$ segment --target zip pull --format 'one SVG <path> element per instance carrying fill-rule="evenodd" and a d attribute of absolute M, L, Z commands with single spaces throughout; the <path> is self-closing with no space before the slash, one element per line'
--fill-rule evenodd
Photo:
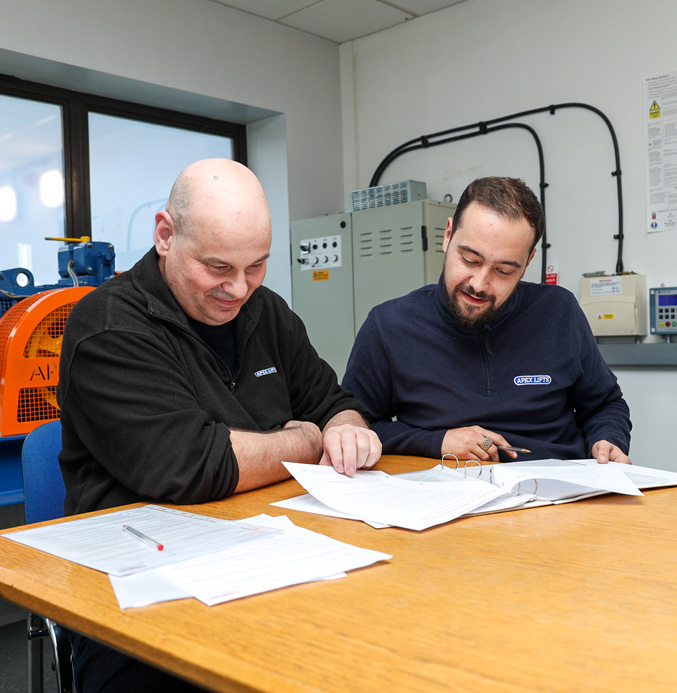
<path fill-rule="evenodd" d="M 232 394 L 233 392 L 234 394 L 235 387 L 235 383 L 232 379 L 229 385 L 229 388 Z"/>
<path fill-rule="evenodd" d="M 493 356 L 496 355 L 492 352 L 489 339 L 491 329 L 489 325 L 485 324 L 483 327 L 483 336 L 484 344 L 486 351 Z"/>

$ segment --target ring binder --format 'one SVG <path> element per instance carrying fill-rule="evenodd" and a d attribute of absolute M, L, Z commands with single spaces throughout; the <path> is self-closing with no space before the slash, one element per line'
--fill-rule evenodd
<path fill-rule="evenodd" d="M 454 471 L 458 471 L 461 469 L 460 462 L 459 458 L 455 454 L 451 453 L 445 453 L 441 459 L 441 467 L 445 469 L 445 458 L 452 457 L 456 460 L 456 464 L 453 468 L 449 467 Z M 477 460 L 473 459 L 467 459 L 464 464 L 462 468 L 464 469 L 464 477 L 467 477 L 468 464 L 473 463 L 478 466 L 479 471 L 478 478 L 481 473 L 482 464 Z"/>

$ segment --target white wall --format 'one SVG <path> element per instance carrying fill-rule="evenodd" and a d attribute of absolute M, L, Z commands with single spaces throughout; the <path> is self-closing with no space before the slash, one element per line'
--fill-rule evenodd
<path fill-rule="evenodd" d="M 580 101 L 602 109 L 614 125 L 620 146 L 625 222 L 624 269 L 647 274 L 648 286 L 677 285 L 677 233 L 647 234 L 645 230 L 646 196 L 644 77 L 677 70 L 674 31 L 677 24 L 677 4 L 672 0 L 623 0 L 569 0 L 560 3 L 535 0 L 471 0 L 391 29 L 341 46 L 343 104 L 345 204 L 350 190 L 366 187 L 377 165 L 393 148 L 415 137 L 551 104 Z M 561 283 L 578 295 L 581 273 L 596 270 L 615 271 L 618 224 L 612 143 L 604 122 L 592 113 L 570 109 L 522 119 L 536 129 L 544 145 L 547 183 L 546 204 L 550 249 L 547 259 L 560 261 Z M 427 182 L 429 196 L 438 200 L 450 192 L 456 200 L 470 179 L 484 175 L 520 176 L 538 192 L 538 170 L 535 146 L 528 135 L 514 130 L 404 155 L 387 169 L 380 183 L 411 179 Z M 664 444 L 677 416 L 677 368 L 617 368 L 617 373 L 631 408 L 634 426 L 631 454 L 636 462 L 677 469 L 677 458 Z M 525 277 L 536 282 L 540 280 L 540 251 Z"/>
<path fill-rule="evenodd" d="M 625 268 L 648 274 L 648 285 L 676 284 L 677 234 L 645 234 L 645 152 L 643 78 L 677 68 L 673 34 L 677 21 L 677 6 L 671 1 L 567 0 L 566 4 L 536 0 L 473 0 L 342 46 L 336 45 L 205 0 L 21 0 L 0 0 L 0 72 L 36 81 L 252 124 L 249 142 L 252 167 L 263 180 L 273 208 L 274 244 L 267 284 L 291 300 L 288 248 L 288 221 L 337 212 L 347 207 L 349 190 L 367 186 L 377 164 L 393 147 L 421 135 L 554 103 L 582 100 L 603 110 L 615 126 L 620 143 L 626 231 Z M 591 113 L 569 110 L 525 119 L 539 132 L 545 146 L 550 259 L 560 260 L 562 283 L 577 293 L 582 271 L 615 269 L 617 222 L 613 155 L 604 123 Z M 413 179 L 425 181 L 435 200 L 450 192 L 457 198 L 469 180 L 480 175 L 499 174 L 523 177 L 531 186 L 538 186 L 535 146 L 525 134 L 511 131 L 407 155 L 388 168 L 381 182 Z M 677 468 L 677 459 L 666 458 L 663 444 L 677 414 L 677 372 L 673 369 L 621 369 L 617 372 L 631 407 L 635 427 L 632 450 L 635 461 Z M 526 278 L 539 279 L 538 256 Z"/>
<path fill-rule="evenodd" d="M 289 220 L 315 216 L 342 205 L 342 170 L 339 50 L 337 45 L 205 0 L 25 0 L 0 0 L 0 73 L 78 90 L 247 123 L 268 122 L 251 130 L 248 141 L 253 168 L 265 182 L 266 191 L 271 200 L 274 229 L 274 245 L 266 283 L 290 301 Z"/>

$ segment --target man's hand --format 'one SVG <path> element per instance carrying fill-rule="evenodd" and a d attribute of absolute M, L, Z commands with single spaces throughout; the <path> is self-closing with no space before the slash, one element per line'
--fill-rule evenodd
<path fill-rule="evenodd" d="M 368 428 L 362 417 L 356 411 L 348 410 L 335 415 L 326 425 L 323 434 L 323 453 L 319 465 L 333 465 L 337 472 L 352 476 L 357 469 L 369 469 L 374 466 L 381 456 L 381 443 L 376 433 Z"/>
<path fill-rule="evenodd" d="M 605 464 L 609 461 L 626 464 L 632 464 L 630 458 L 626 455 L 616 446 L 605 440 L 602 440 L 597 442 L 592 446 L 591 453 L 598 463 Z"/>
<path fill-rule="evenodd" d="M 443 440 L 441 454 L 453 454 L 460 459 L 474 459 L 485 461 L 499 462 L 497 445 L 510 445 L 506 439 L 500 435 L 476 425 L 468 427 L 449 429 L 446 433 Z M 491 446 L 481 447 L 486 438 L 491 439 Z M 518 457 L 517 453 L 509 451 L 505 453 L 514 458 Z"/>

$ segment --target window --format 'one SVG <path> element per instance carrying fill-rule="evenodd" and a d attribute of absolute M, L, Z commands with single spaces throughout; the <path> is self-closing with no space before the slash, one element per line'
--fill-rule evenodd
<path fill-rule="evenodd" d="M 43 239 L 47 236 L 64 236 L 65 203 L 63 163 L 62 114 L 60 106 L 42 102 L 0 95 L 0 270 L 21 267 L 32 270 L 36 283 L 56 283 L 56 247 Z"/>
<path fill-rule="evenodd" d="M 164 208 L 172 184 L 180 171 L 193 161 L 210 157 L 232 158 L 232 142 L 230 138 L 95 113 L 89 113 L 90 188 L 92 236 L 98 240 L 106 240 L 116 247 L 116 269 L 128 269 L 153 244 L 154 214 Z"/>
<path fill-rule="evenodd" d="M 88 237 L 113 243 L 116 253 L 116 270 L 126 270 L 151 247 L 155 213 L 164 208 L 171 185 L 180 171 L 193 161 L 210 157 L 230 158 L 246 163 L 246 129 L 239 125 L 0 77 L 0 270 L 23 266 L 34 274 L 36 285 L 57 283 L 57 242 L 45 241 L 45 237 Z"/>

